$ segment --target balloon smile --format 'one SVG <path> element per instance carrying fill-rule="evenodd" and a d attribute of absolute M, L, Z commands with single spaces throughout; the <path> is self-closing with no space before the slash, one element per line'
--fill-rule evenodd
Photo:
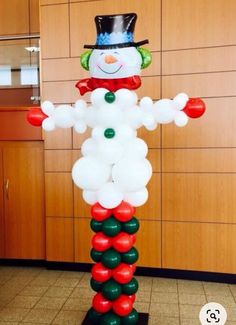
<path fill-rule="evenodd" d="M 122 65 L 120 65 L 120 67 L 116 70 L 112 72 L 110 72 L 103 70 L 98 64 L 98 68 L 103 72 L 107 74 L 114 74 L 118 72 L 122 67 Z"/>

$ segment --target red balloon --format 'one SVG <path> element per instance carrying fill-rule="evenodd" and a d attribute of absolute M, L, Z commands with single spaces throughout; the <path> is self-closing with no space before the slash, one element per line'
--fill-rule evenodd
<path fill-rule="evenodd" d="M 109 237 L 103 234 L 103 232 L 99 232 L 95 234 L 92 239 L 92 247 L 96 250 L 100 252 L 101 252 L 105 251 L 111 247 L 112 243 L 112 239 Z"/>
<path fill-rule="evenodd" d="M 100 293 L 98 293 L 94 296 L 92 304 L 94 309 L 98 312 L 101 313 L 107 313 L 112 307 L 112 302 L 104 298 L 102 294 Z"/>
<path fill-rule="evenodd" d="M 93 279 L 99 282 L 104 282 L 110 279 L 112 275 L 112 273 L 111 269 L 109 269 L 103 266 L 103 264 L 99 262 L 94 265 L 93 266 L 91 272 Z"/>
<path fill-rule="evenodd" d="M 117 267 L 113 269 L 112 275 L 115 280 L 119 283 L 121 284 L 125 284 L 131 281 L 131 280 L 133 276 L 133 268 L 129 265 L 124 263 L 120 263 Z"/>
<path fill-rule="evenodd" d="M 113 303 L 113 309 L 116 314 L 120 316 L 127 316 L 132 311 L 133 307 L 133 303 L 131 299 L 127 295 L 121 294 L 118 299 L 116 299 Z"/>
<path fill-rule="evenodd" d="M 203 115 L 206 109 L 205 104 L 201 98 L 191 98 L 187 101 L 186 105 L 183 110 L 186 114 L 188 116 L 191 118 L 198 118 Z"/>
<path fill-rule="evenodd" d="M 129 265 L 133 273 L 134 274 L 136 270 L 136 264 L 131 264 Z"/>
<path fill-rule="evenodd" d="M 134 245 L 136 241 L 136 234 L 130 234 L 131 238 L 132 238 L 133 244 Z"/>
<path fill-rule="evenodd" d="M 122 201 L 120 205 L 114 209 L 113 213 L 116 219 L 122 222 L 126 222 L 130 220 L 132 220 L 131 219 L 135 213 L 136 209 L 130 204 L 128 202 Z"/>
<path fill-rule="evenodd" d="M 133 239 L 132 235 L 129 234 L 124 232 L 120 232 L 119 234 L 114 237 L 113 236 L 112 245 L 118 252 L 124 253 L 130 250 L 133 245 Z"/>
<path fill-rule="evenodd" d="M 107 209 L 103 207 L 97 202 L 91 208 L 91 214 L 93 218 L 97 221 L 103 221 L 111 216 L 112 212 L 112 210 L 111 209 Z"/>
<path fill-rule="evenodd" d="M 27 114 L 27 120 L 31 125 L 36 126 L 41 126 L 44 119 L 46 119 L 48 116 L 45 114 L 43 112 L 40 107 L 34 107 L 29 110 Z"/>
<path fill-rule="evenodd" d="M 128 296 L 132 302 L 133 303 L 134 303 L 136 299 L 136 295 L 134 294 L 132 295 L 130 295 Z"/>

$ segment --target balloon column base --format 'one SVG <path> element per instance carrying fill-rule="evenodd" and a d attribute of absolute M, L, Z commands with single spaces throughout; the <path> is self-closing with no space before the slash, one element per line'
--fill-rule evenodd
<path fill-rule="evenodd" d="M 147 313 L 139 313 L 139 319 L 137 325 L 148 325 L 149 314 Z M 89 316 L 87 312 L 86 316 L 81 325 L 94 325 L 89 318 Z"/>

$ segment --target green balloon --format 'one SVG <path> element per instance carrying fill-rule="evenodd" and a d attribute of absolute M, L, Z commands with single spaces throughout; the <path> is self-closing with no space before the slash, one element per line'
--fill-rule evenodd
<path fill-rule="evenodd" d="M 96 219 L 91 219 L 90 224 L 91 229 L 95 232 L 103 231 L 102 230 L 102 222 L 98 221 L 94 220 Z"/>
<path fill-rule="evenodd" d="M 137 310 L 133 308 L 133 311 L 132 309 L 131 313 L 124 317 L 121 317 L 121 324 L 124 325 L 134 325 L 138 323 L 138 317 L 139 319 L 138 312 L 136 311 Z"/>
<path fill-rule="evenodd" d="M 93 290 L 97 292 L 101 291 L 102 287 L 102 282 L 99 282 L 95 280 L 92 278 L 90 280 L 90 285 Z"/>
<path fill-rule="evenodd" d="M 121 260 L 121 254 L 115 250 L 111 248 L 103 253 L 101 260 L 103 265 L 108 268 L 112 269 L 116 267 L 120 264 Z"/>
<path fill-rule="evenodd" d="M 105 220 L 102 225 L 102 230 L 104 234 L 110 237 L 113 237 L 117 235 L 121 230 L 121 223 L 112 216 L 111 217 Z"/>
<path fill-rule="evenodd" d="M 113 313 L 113 312 L 109 312 L 107 313 L 103 316 L 101 318 L 99 324 L 102 325 L 119 325 L 121 324 L 120 317 Z"/>
<path fill-rule="evenodd" d="M 131 281 L 127 283 L 122 285 L 122 292 L 127 295 L 131 295 L 135 294 L 138 290 L 139 284 L 138 286 L 138 281 L 134 278 L 133 277 Z"/>
<path fill-rule="evenodd" d="M 136 263 L 139 257 L 139 254 L 136 248 L 134 247 L 132 247 L 128 252 L 124 253 L 121 254 L 121 257 L 123 262 L 128 264 L 132 264 Z"/>
<path fill-rule="evenodd" d="M 116 97 L 114 93 L 112 92 L 107 92 L 104 97 L 104 98 L 107 103 L 113 103 L 115 101 Z"/>
<path fill-rule="evenodd" d="M 104 135 L 107 139 L 113 139 L 111 138 L 115 137 L 115 130 L 112 128 L 107 128 L 106 130 L 105 128 Z"/>
<path fill-rule="evenodd" d="M 122 226 L 122 230 L 130 234 L 133 234 L 137 232 L 139 228 L 139 222 L 137 218 L 135 217 L 132 218 L 132 219 L 127 222 L 123 223 Z"/>
<path fill-rule="evenodd" d="M 92 249 L 91 248 L 90 255 L 93 261 L 97 262 L 101 261 L 101 260 L 103 253 L 95 250 L 96 249 Z"/>
<path fill-rule="evenodd" d="M 99 324 L 99 321 L 102 315 L 103 314 L 98 312 L 92 308 L 90 308 L 90 311 L 89 309 L 88 314 L 89 318 L 93 324 Z"/>
<path fill-rule="evenodd" d="M 102 293 L 105 298 L 112 301 L 117 299 L 120 295 L 122 293 L 122 289 L 120 284 L 115 281 L 111 279 L 104 283 L 102 287 Z"/>

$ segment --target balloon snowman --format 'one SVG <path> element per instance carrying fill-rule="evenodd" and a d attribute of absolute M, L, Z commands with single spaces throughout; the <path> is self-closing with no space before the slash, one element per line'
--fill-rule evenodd
<path fill-rule="evenodd" d="M 91 205 L 91 227 L 95 234 L 92 239 L 91 257 L 96 263 L 92 268 L 91 287 L 97 292 L 93 299 L 92 306 L 88 313 L 91 322 L 95 324 L 137 324 L 139 316 L 133 305 L 138 287 L 138 282 L 133 276 L 135 269 L 135 264 L 138 259 L 138 252 L 134 246 L 135 240 L 135 234 L 139 228 L 139 222 L 134 216 L 136 207 L 143 205 L 148 200 L 148 192 L 146 187 L 152 175 L 152 168 L 150 163 L 147 159 L 148 148 L 145 142 L 137 136 L 137 129 L 144 126 L 148 130 L 154 130 L 158 125 L 174 122 L 177 126 L 182 127 L 188 123 L 188 119 L 200 117 L 205 112 L 205 105 L 200 98 L 190 99 L 182 92 L 172 99 L 163 99 L 153 102 L 151 98 L 145 97 L 139 101 L 134 90 L 141 86 L 140 71 L 151 64 L 151 55 L 149 51 L 139 46 L 149 42 L 146 40 L 135 43 L 133 37 L 135 24 L 137 17 L 133 12 L 128 14 L 96 16 L 97 38 L 95 45 L 84 45 L 88 50 L 81 57 L 81 65 L 90 72 L 91 77 L 79 81 L 76 85 L 81 95 L 91 91 L 90 104 L 81 99 L 77 101 L 73 107 L 69 105 L 60 105 L 56 107 L 50 101 L 45 101 L 42 105 L 42 110 L 32 109 L 28 115 L 29 122 L 34 125 L 41 125 L 45 131 L 51 131 L 57 128 L 68 128 L 73 127 L 77 133 L 84 133 L 88 127 L 92 129 L 91 137 L 84 141 L 81 148 L 82 157 L 75 162 L 72 171 L 72 177 L 75 183 L 82 191 L 84 200 Z"/>

